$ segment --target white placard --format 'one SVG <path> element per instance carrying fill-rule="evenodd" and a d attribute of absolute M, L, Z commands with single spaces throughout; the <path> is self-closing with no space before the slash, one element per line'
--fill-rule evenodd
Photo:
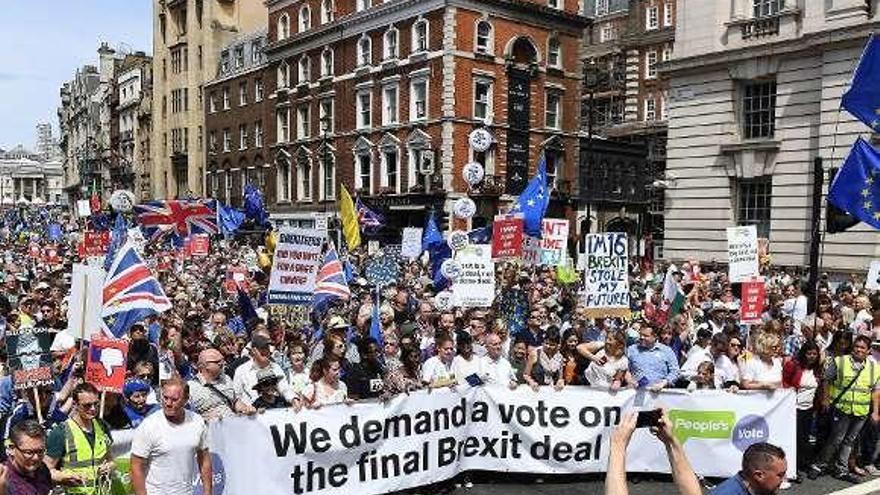
<path fill-rule="evenodd" d="M 78 200 L 76 204 L 77 208 L 77 213 L 80 218 L 85 218 L 91 216 L 91 211 L 90 204 L 89 200 Z"/>
<path fill-rule="evenodd" d="M 729 280 L 734 283 L 749 280 L 760 275 L 759 270 L 758 247 L 756 226 L 752 225 L 727 228 L 729 275 Z"/>
<path fill-rule="evenodd" d="M 100 316 L 103 304 L 103 285 L 106 273 L 99 265 L 74 264 L 72 270 L 70 299 L 68 306 L 68 320 L 67 333 L 79 339 L 90 339 L 93 333 L 101 333 L 101 327 Z M 104 264 L 102 258 L 100 265 Z"/>
<path fill-rule="evenodd" d="M 630 304 L 628 260 L 628 242 L 626 233 L 601 233 L 586 235 L 586 263 L 584 301 L 588 314 L 592 317 L 619 316 L 627 316 L 630 312 Z"/>
<path fill-rule="evenodd" d="M 268 295 L 268 303 L 273 304 L 302 305 L 311 304 L 314 290 L 316 276 L 321 264 L 321 250 L 325 237 L 324 233 L 314 229 L 282 228 L 279 234 L 272 265 Z"/>
<path fill-rule="evenodd" d="M 523 261 L 525 265 L 530 266 L 541 265 L 554 267 L 564 264 L 567 251 L 569 228 L 569 222 L 565 219 L 544 218 L 542 222 L 542 238 L 538 239 L 527 235 L 523 235 Z"/>
<path fill-rule="evenodd" d="M 453 283 L 452 288 L 456 303 L 463 307 L 488 307 L 493 304 L 495 292 L 495 276 L 494 263 L 491 256 L 491 246 L 486 244 L 475 244 L 455 253 L 455 260 L 460 266 L 460 274 L 457 280 Z"/>
<path fill-rule="evenodd" d="M 401 244 L 401 256 L 405 258 L 414 259 L 420 255 L 422 251 L 422 235 L 423 229 L 418 227 L 407 227 L 403 229 Z"/>
<path fill-rule="evenodd" d="M 866 288 L 872 290 L 880 290 L 880 260 L 875 260 L 871 262 L 868 273 L 865 285 Z"/>

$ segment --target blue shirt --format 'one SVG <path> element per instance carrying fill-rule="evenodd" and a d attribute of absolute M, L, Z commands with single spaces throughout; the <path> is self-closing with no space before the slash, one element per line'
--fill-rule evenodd
<path fill-rule="evenodd" d="M 672 385 L 678 379 L 680 372 L 678 361 L 671 348 L 661 343 L 657 343 L 650 349 L 641 348 L 639 344 L 630 345 L 626 354 L 629 361 L 629 370 L 636 380 L 640 382 L 644 379 L 644 385 L 651 385 L 662 380 L 666 380 L 668 385 Z"/>
<path fill-rule="evenodd" d="M 15 397 L 11 375 L 0 377 L 0 415 L 6 415 L 12 410 L 15 402 Z"/>
<path fill-rule="evenodd" d="M 711 495 L 751 495 L 747 487 L 745 482 L 739 474 L 737 474 L 718 485 L 708 493 Z"/>

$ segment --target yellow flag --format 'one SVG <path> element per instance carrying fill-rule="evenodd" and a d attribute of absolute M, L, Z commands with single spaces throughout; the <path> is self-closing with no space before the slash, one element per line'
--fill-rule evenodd
<path fill-rule="evenodd" d="M 361 243 L 359 223 L 353 200 L 344 185 L 340 185 L 341 188 L 339 202 L 339 209 L 342 221 L 343 231 L 348 249 L 352 250 L 358 247 Z"/>

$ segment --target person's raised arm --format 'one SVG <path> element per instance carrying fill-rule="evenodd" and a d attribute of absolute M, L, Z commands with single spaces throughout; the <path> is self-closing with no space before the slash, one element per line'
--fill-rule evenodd
<path fill-rule="evenodd" d="M 626 481 L 626 450 L 636 426 L 637 412 L 628 412 L 624 416 L 621 422 L 615 429 L 612 434 L 610 444 L 610 451 L 605 483 L 605 495 L 628 495 L 628 489 Z"/>
<path fill-rule="evenodd" d="M 665 445 L 674 481 L 681 495 L 702 495 L 702 489 L 698 479 L 691 466 L 680 441 L 674 435 L 672 424 L 666 409 L 662 409 L 662 414 L 657 427 L 652 428 L 652 431 Z"/>

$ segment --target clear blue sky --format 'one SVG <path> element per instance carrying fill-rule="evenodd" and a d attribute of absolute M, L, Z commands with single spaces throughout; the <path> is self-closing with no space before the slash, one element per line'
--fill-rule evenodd
<path fill-rule="evenodd" d="M 42 121 L 52 122 L 56 138 L 58 133 L 57 108 L 60 104 L 58 91 L 62 83 L 71 79 L 77 68 L 87 64 L 97 65 L 97 49 L 102 41 L 107 41 L 114 48 L 125 47 L 132 51 L 152 52 L 152 0 L 0 0 L 2 11 L 0 23 L 0 148 L 8 149 L 19 143 L 32 149 L 35 139 L 35 125 Z"/>

